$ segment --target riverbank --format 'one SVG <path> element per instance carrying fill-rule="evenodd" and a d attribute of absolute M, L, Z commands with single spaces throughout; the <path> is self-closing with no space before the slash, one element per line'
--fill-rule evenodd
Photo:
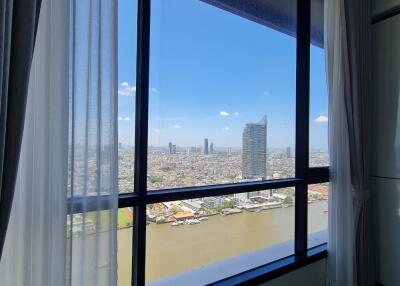
<path fill-rule="evenodd" d="M 258 212 L 250 212 L 244 211 L 238 214 L 226 216 L 215 215 L 198 224 L 173 227 L 168 224 L 158 224 L 152 223 L 146 227 L 146 282 L 154 281 L 165 277 L 213 263 L 277 244 L 286 241 L 294 239 L 294 206 L 290 207 L 270 209 Z M 132 228 L 118 230 L 118 257 L 119 286 L 129 285 L 131 265 Z M 310 232 L 316 232 L 327 228 L 327 201 L 318 201 L 308 205 L 309 209 L 309 222 L 308 227 Z"/>

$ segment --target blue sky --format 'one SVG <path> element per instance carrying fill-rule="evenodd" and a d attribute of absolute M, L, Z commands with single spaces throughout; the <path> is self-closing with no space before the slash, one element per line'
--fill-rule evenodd
<path fill-rule="evenodd" d="M 296 43 L 294 38 L 196 0 L 180 0 L 162 1 L 152 1 L 150 72 L 149 144 L 157 146 L 167 145 L 169 141 L 181 146 L 200 146 L 206 137 L 218 147 L 241 147 L 242 132 L 246 123 L 259 121 L 263 115 L 267 115 L 268 122 L 267 137 L 267 147 L 294 147 L 295 137 L 295 53 Z M 119 4 L 119 62 L 119 142 L 132 145 L 134 141 L 134 122 L 136 39 L 136 1 L 122 0 Z M 327 97 L 323 49 L 311 47 L 311 99 L 310 122 L 310 148 L 327 148 Z"/>

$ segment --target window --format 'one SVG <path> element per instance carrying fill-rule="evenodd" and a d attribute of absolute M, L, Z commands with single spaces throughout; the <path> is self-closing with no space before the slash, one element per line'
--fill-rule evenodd
<path fill-rule="evenodd" d="M 133 250 L 132 252 L 133 233 L 134 225 L 133 227 L 134 220 L 133 218 L 134 212 L 133 208 L 129 207 L 125 208 L 120 208 L 118 214 L 117 246 L 118 248 L 117 254 L 118 272 L 118 286 L 130 285 L 132 277 L 132 262 Z"/>
<path fill-rule="evenodd" d="M 326 191 L 329 179 L 327 156 L 314 154 L 314 149 L 327 148 L 325 138 L 317 145 L 315 138 L 326 135 L 326 131 L 315 133 L 314 118 L 327 115 L 326 93 L 322 93 L 323 53 L 321 47 L 321 21 L 322 1 L 296 0 L 282 2 L 277 0 L 262 1 L 192 0 L 119 0 L 119 68 L 119 116 L 118 120 L 119 144 L 118 285 L 161 285 L 168 280 L 178 286 L 180 277 L 205 284 L 221 280 L 290 255 L 306 258 L 308 248 L 324 242 L 323 238 L 316 241 L 312 235 L 326 228 L 325 196 L 317 195 Z"/>
<path fill-rule="evenodd" d="M 324 51 L 322 47 L 311 44 L 310 49 L 311 54 L 310 61 L 310 139 L 309 162 L 310 167 L 323 167 L 329 165 L 328 140 L 328 98 L 326 82 L 325 64 Z"/>
<path fill-rule="evenodd" d="M 151 25 L 149 89 L 148 175 L 147 188 L 151 190 L 282 178 L 291 178 L 295 176 L 295 159 L 296 49 L 296 39 L 291 36 L 198 0 L 153 0 L 151 4 Z M 296 27 L 296 1 L 289 1 L 293 3 L 288 12 L 287 26 Z"/>
<path fill-rule="evenodd" d="M 327 182 L 322 184 L 318 184 L 308 185 L 308 248 L 313 247 L 322 243 L 327 242 L 328 216 L 328 207 L 329 185 Z"/>
<path fill-rule="evenodd" d="M 194 285 L 183 282 L 189 279 L 196 281 L 196 285 L 205 285 L 224 278 L 230 273 L 241 272 L 265 264 L 266 262 L 294 254 L 294 188 L 268 190 L 269 195 L 262 192 L 254 194 L 243 193 L 232 195 L 201 198 L 147 205 L 147 215 L 151 223 L 147 226 L 146 237 L 146 283 L 167 278 L 169 285 Z M 185 278 L 174 278 L 172 284 L 169 276 L 185 273 Z M 208 275 L 211 269 L 221 269 L 218 274 Z M 193 270 L 203 268 L 202 275 Z M 274 256 L 273 251 L 279 254 Z M 227 263 L 231 265 L 228 270 Z"/>
<path fill-rule="evenodd" d="M 137 35 L 137 0 L 118 0 L 118 94 L 118 157 L 119 169 L 118 184 L 120 193 L 128 193 L 133 191 L 134 177 L 134 147 L 135 121 L 135 106 L 136 84 L 136 57 Z"/>

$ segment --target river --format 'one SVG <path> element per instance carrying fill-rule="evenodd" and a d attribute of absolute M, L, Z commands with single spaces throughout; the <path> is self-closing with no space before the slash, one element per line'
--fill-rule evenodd
<path fill-rule="evenodd" d="M 227 216 L 211 216 L 208 220 L 195 225 L 185 225 L 173 227 L 169 224 L 151 224 L 147 226 L 146 257 L 146 282 L 157 280 L 181 272 L 250 252 L 286 241 L 294 239 L 294 207 L 265 210 L 257 213 L 245 211 L 241 213 Z M 118 286 L 130 285 L 132 233 L 132 228 L 118 230 Z M 327 205 L 327 201 L 319 201 L 308 205 L 309 213 L 309 233 L 319 231 L 327 228 Z"/>

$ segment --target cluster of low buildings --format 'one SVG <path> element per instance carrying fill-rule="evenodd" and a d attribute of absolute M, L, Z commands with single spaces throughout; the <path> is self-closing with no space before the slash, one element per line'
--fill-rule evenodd
<path fill-rule="evenodd" d="M 201 147 L 176 147 L 176 152 L 170 152 L 169 146 L 164 147 L 149 147 L 148 162 L 148 190 L 152 190 L 229 183 L 235 183 L 256 180 L 251 178 L 243 179 L 242 150 L 238 148 L 222 148 L 214 147 L 205 154 Z M 149 206 L 147 213 L 149 221 L 153 221 L 158 223 L 179 221 L 219 214 L 226 215 L 238 213 L 245 211 L 260 211 L 273 208 L 289 206 L 294 203 L 294 188 L 284 188 L 271 191 L 269 190 L 250 193 L 241 193 L 229 196 L 209 197 L 198 199 L 163 203 Z M 266 165 L 267 174 L 265 179 L 270 179 L 294 177 L 295 159 L 290 149 L 284 148 L 280 149 L 269 149 L 267 154 Z M 118 181 L 120 193 L 132 192 L 134 184 L 133 178 L 134 170 L 134 148 L 130 146 L 120 146 L 119 153 L 119 176 Z M 74 214 L 73 219 L 68 219 L 69 233 L 78 234 L 84 231 L 88 232 L 95 231 L 95 225 L 89 217 L 84 218 Z M 309 185 L 308 198 L 309 202 L 328 199 L 328 184 Z M 320 152 L 310 152 L 310 166 L 328 166 L 328 153 Z M 86 195 L 96 195 L 106 193 L 95 189 L 95 174 L 89 177 Z M 75 179 L 79 182 L 79 170 L 86 168 L 78 159 L 75 164 Z M 89 172 L 96 169 L 94 162 L 89 161 L 88 166 Z M 84 190 L 74 189 L 76 195 Z"/>
<path fill-rule="evenodd" d="M 235 183 L 252 180 L 251 178 L 243 179 L 243 175 L 242 156 L 241 149 L 235 148 L 215 148 L 212 154 L 204 155 L 201 151 L 192 153 L 184 151 L 190 147 L 178 147 L 176 153 L 170 155 L 168 147 L 149 147 L 148 162 L 148 189 L 150 190 L 218 184 L 229 183 Z M 287 157 L 287 150 L 284 148 L 280 149 L 270 149 L 267 154 L 266 165 L 267 173 L 265 179 L 273 179 L 294 177 L 295 171 L 295 157 Z M 133 147 L 128 146 L 119 150 L 119 192 L 133 192 L 134 151 Z M 312 155 L 310 155 L 310 166 L 313 161 Z M 326 156 L 325 161 L 325 165 L 329 164 Z"/>
<path fill-rule="evenodd" d="M 178 221 L 183 221 L 215 215 L 226 215 L 237 214 L 243 212 L 257 212 L 277 208 L 294 206 L 294 192 L 293 188 L 285 188 L 274 190 L 262 191 L 224 196 L 200 198 L 198 199 L 173 201 L 149 205 L 147 212 L 147 220 L 158 224 L 165 223 L 170 223 Z M 312 192 L 309 199 L 316 200 L 322 200 L 326 199 L 322 195 L 318 196 Z"/>

